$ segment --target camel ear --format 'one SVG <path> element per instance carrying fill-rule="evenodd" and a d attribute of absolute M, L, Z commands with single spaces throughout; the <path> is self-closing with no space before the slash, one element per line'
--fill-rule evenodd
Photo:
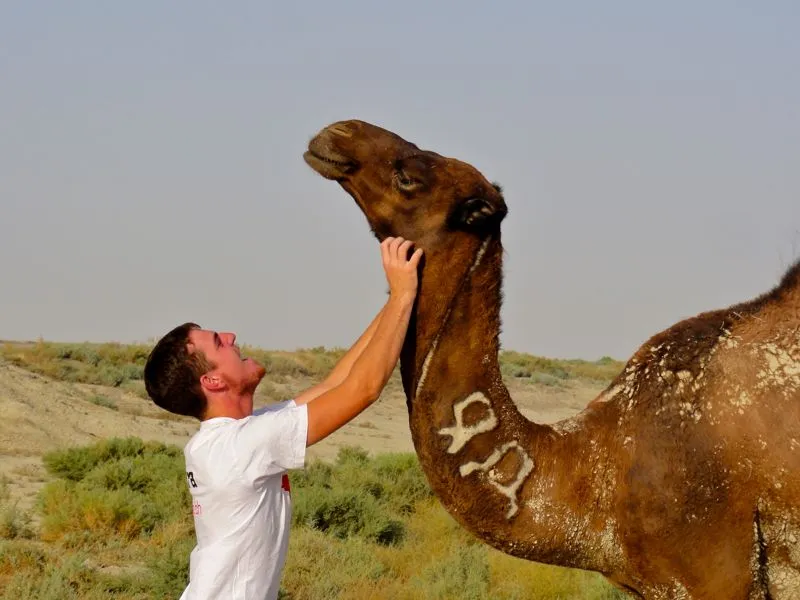
<path fill-rule="evenodd" d="M 458 229 L 481 230 L 497 226 L 507 214 L 507 208 L 502 200 L 492 200 L 480 197 L 473 197 L 460 202 L 451 213 L 449 221 L 451 226 Z"/>

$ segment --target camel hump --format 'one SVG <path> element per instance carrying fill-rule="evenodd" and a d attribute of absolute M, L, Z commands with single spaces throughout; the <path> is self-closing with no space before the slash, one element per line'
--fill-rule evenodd
<path fill-rule="evenodd" d="M 723 374 L 729 382 L 739 380 L 745 388 L 758 384 L 758 374 L 784 373 L 792 382 L 800 376 L 800 259 L 789 269 L 774 288 L 751 300 L 687 318 L 654 335 L 638 348 L 621 372 L 595 402 L 610 400 L 621 393 L 630 404 L 647 400 L 646 395 L 660 402 L 685 397 L 693 401 L 705 396 L 697 394 L 709 379 Z M 741 365 L 741 351 L 752 354 L 751 366 L 756 369 L 748 382 Z"/>

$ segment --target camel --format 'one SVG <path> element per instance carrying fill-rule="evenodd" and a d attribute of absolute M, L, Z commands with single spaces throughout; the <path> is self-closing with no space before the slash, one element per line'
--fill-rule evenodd
<path fill-rule="evenodd" d="M 356 201 L 376 239 L 400 235 L 424 249 L 416 305 L 399 363 L 415 452 L 437 498 L 458 523 L 491 547 L 526 560 L 598 572 L 633 597 L 647 599 L 800 599 L 800 260 L 789 269 L 773 289 L 752 300 L 685 319 L 651 337 L 632 355 L 619 375 L 577 415 L 552 424 L 535 424 L 520 414 L 503 382 L 498 362 L 502 279 L 501 225 L 508 211 L 500 185 L 489 182 L 473 165 L 423 149 L 385 129 L 357 119 L 329 124 L 311 139 L 303 159 L 318 174 L 337 183 Z"/>

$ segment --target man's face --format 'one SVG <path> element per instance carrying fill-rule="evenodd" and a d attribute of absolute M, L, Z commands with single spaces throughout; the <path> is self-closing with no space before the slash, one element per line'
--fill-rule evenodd
<path fill-rule="evenodd" d="M 212 330 L 194 329 L 189 332 L 189 351 L 201 351 L 214 367 L 204 378 L 201 382 L 204 388 L 214 391 L 223 391 L 227 389 L 237 392 L 254 390 L 266 372 L 264 367 L 251 358 L 242 359 L 239 348 L 235 343 L 236 334 L 225 332 L 220 333 Z"/>

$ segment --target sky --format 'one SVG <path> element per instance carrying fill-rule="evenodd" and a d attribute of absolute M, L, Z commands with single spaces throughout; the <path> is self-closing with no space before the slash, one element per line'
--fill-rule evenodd
<path fill-rule="evenodd" d="M 239 342 L 274 349 L 351 345 L 385 301 L 387 288 L 376 241 L 349 196 L 311 171 L 301 158 L 311 136 L 332 121 L 357 117 L 387 128 L 424 148 L 469 162 L 504 188 L 509 214 L 502 227 L 505 268 L 502 347 L 559 358 L 626 358 L 653 334 L 690 315 L 749 299 L 771 288 L 800 253 L 800 11 L 797 2 L 488 2 L 151 2 L 7 2 L 0 3 L 0 339 L 150 342 L 185 320 L 238 335 Z"/>

